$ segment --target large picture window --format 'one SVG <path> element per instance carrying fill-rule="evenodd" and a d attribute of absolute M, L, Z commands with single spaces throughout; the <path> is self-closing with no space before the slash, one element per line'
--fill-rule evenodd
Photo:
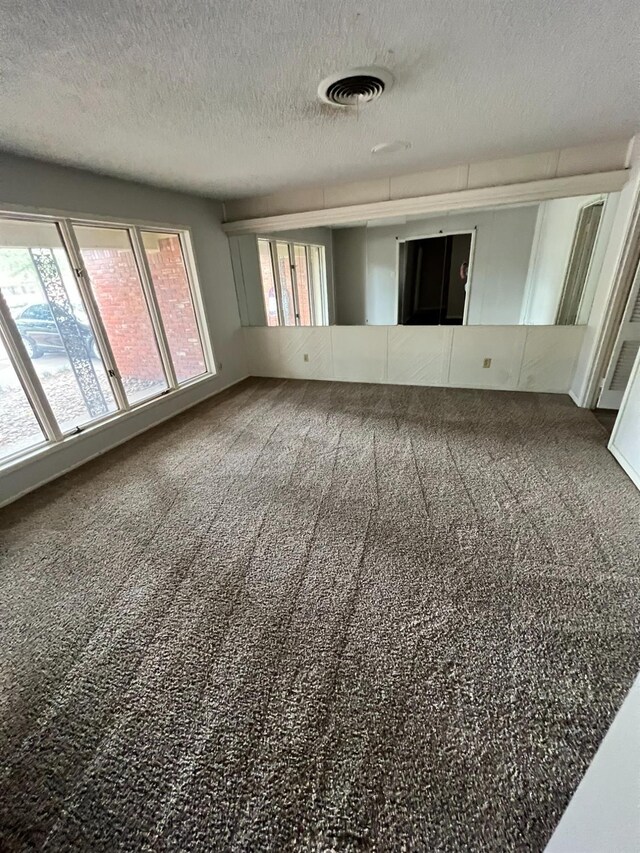
<path fill-rule="evenodd" d="M 323 246 L 294 243 L 258 237 L 258 249 L 262 287 L 267 325 L 300 326 L 327 325 L 325 252 Z"/>
<path fill-rule="evenodd" d="M 37 217 L 1 216 L 0 225 L 0 465 L 5 465 L 38 447 L 61 440 L 107 418 L 111 418 L 212 371 L 202 337 L 203 322 L 197 308 L 195 275 L 187 260 L 185 232 Z"/>

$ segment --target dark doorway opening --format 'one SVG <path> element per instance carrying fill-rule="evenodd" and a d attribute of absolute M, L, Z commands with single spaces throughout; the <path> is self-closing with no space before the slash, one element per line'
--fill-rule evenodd
<path fill-rule="evenodd" d="M 398 323 L 404 325 L 462 325 L 464 318 L 472 234 L 445 235 L 406 241 L 400 245 L 400 278 Z"/>

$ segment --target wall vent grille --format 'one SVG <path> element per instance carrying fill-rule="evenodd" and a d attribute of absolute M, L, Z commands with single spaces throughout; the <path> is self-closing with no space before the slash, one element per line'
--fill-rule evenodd
<path fill-rule="evenodd" d="M 640 289 L 639 289 L 632 309 L 630 318 L 630 322 L 635 323 L 640 322 Z"/>
<path fill-rule="evenodd" d="M 622 344 L 608 390 L 615 391 L 625 390 L 629 380 L 637 354 L 640 348 L 640 341 L 626 341 Z"/>

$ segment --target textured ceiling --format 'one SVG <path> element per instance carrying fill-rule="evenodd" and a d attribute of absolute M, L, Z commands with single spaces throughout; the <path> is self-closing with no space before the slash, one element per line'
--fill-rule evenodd
<path fill-rule="evenodd" d="M 632 136 L 640 125 L 640 14 L 637 0 L 379 0 L 180 0 L 0 0 L 0 146 L 10 150 L 148 182 L 228 198 L 317 183 L 360 179 Z M 319 80 L 333 72 L 368 64 L 386 65 L 396 77 L 394 89 L 356 115 L 321 104 L 315 95 Z M 396 139 L 410 140 L 412 149 L 399 155 L 375 157 L 369 153 L 373 144 Z"/>

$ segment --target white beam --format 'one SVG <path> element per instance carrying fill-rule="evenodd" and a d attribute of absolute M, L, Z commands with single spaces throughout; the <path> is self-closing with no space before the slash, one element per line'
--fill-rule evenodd
<path fill-rule="evenodd" d="M 547 179 L 515 184 L 457 191 L 418 197 L 391 200 L 235 221 L 223 224 L 222 228 L 229 236 L 247 234 L 264 234 L 282 230 L 354 223 L 400 216 L 417 216 L 446 211 L 475 209 L 518 204 L 533 203 L 549 199 L 620 191 L 629 177 L 629 170 L 612 171 Z"/>

